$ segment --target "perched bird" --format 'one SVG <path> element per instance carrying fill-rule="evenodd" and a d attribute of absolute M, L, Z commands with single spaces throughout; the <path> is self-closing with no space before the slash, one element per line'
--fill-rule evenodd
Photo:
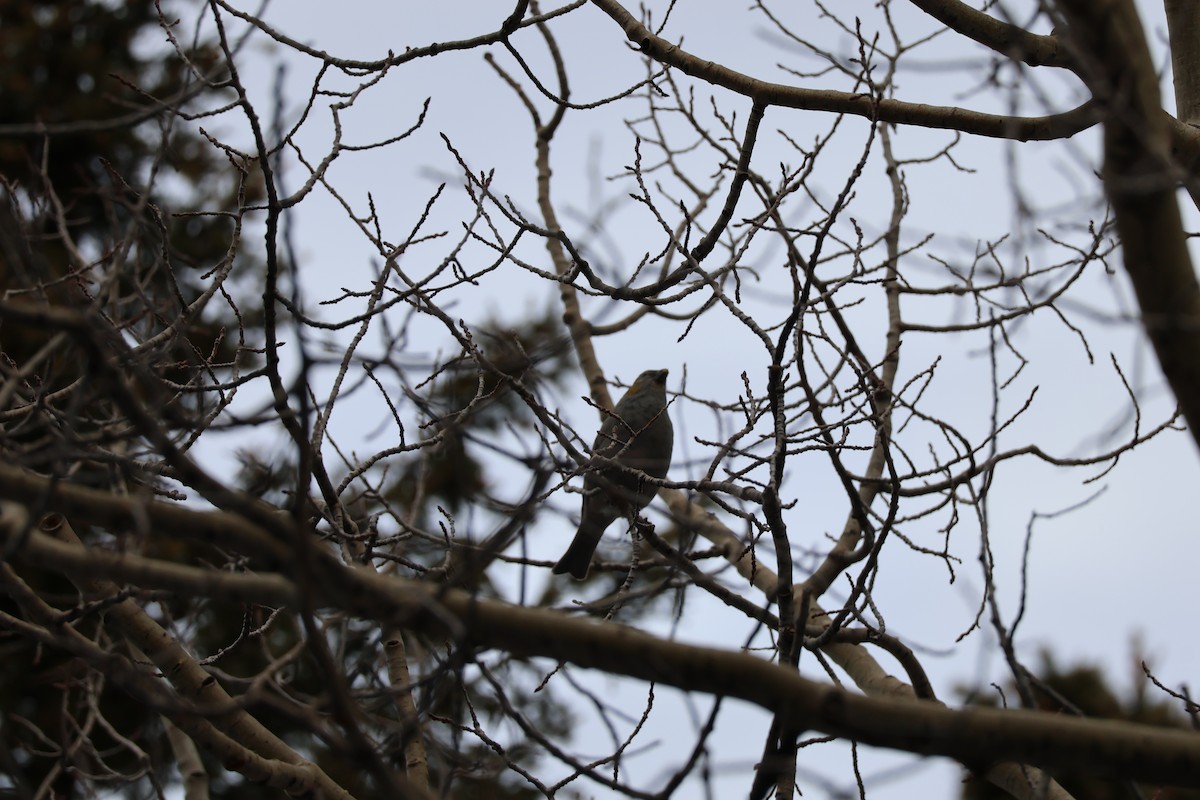
<path fill-rule="evenodd" d="M 653 478 L 664 478 L 670 466 L 673 446 L 673 429 L 666 410 L 666 383 L 668 369 L 643 371 L 610 413 L 606 415 L 592 448 L 594 455 L 613 460 L 617 464 L 643 473 Z M 658 487 L 627 469 L 596 463 L 586 472 L 580 525 L 569 548 L 553 569 L 554 574 L 569 573 L 579 581 L 587 577 L 592 556 L 605 531 L 615 520 L 640 511 L 652 500 Z"/>

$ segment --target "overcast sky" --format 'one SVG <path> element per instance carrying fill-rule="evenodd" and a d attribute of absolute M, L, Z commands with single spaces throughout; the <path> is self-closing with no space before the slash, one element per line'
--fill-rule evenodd
<path fill-rule="evenodd" d="M 1131 679 L 1135 638 L 1163 681 L 1174 687 L 1194 676 L 1200 647 L 1189 623 L 1196 598 L 1194 524 L 1189 494 L 1198 477 L 1196 451 L 1187 434 L 1171 433 L 1125 456 L 1111 475 L 1086 484 L 1100 470 L 1065 472 L 1025 458 L 1001 466 L 991 500 L 992 539 L 1003 607 L 1010 620 L 1015 612 L 1025 534 L 1033 524 L 1025 615 L 1017 638 L 1027 663 L 1036 666 L 1038 649 L 1051 646 L 1060 663 L 1102 662 L 1124 686 Z M 329 178 L 357 213 L 365 213 L 369 193 L 393 241 L 402 238 L 441 180 L 449 183 L 435 223 L 453 233 L 467 206 L 457 166 L 441 133 L 476 171 L 494 170 L 499 188 L 535 218 L 531 124 L 519 103 L 483 60 L 483 51 L 475 50 L 407 64 L 362 96 L 342 119 L 347 144 L 393 137 L 415 123 L 426 97 L 432 98 L 425 126 L 407 141 L 382 150 L 343 154 Z M 1112 353 L 1142 396 L 1146 427 L 1159 423 L 1172 406 L 1135 323 L 1123 276 L 1089 278 L 1080 297 L 1100 314 L 1086 329 L 1093 363 L 1076 335 L 1051 314 L 1035 315 L 1014 343 L 1032 357 L 1009 391 L 1014 406 L 1037 388 L 1036 404 L 1004 442 L 1036 441 L 1058 456 L 1087 454 L 1128 421 Z M 938 232 L 928 251 L 958 258 L 978 241 L 1010 237 L 1000 251 L 1008 258 L 1052 259 L 1055 254 L 1017 211 L 1013 190 L 1040 209 L 1063 208 L 1064 219 L 1088 215 L 1078 191 L 1093 192 L 1094 130 L 1069 143 L 1018 144 L 966 137 L 955 152 L 963 173 L 946 163 L 911 167 L 907 243 Z M 951 551 L 963 559 L 952 585 L 941 562 L 894 547 L 874 593 L 890 630 L 925 649 L 921 657 L 943 699 L 953 702 L 959 685 L 1005 679 L 986 626 L 959 644 L 981 602 L 977 538 L 960 531 Z M 492 31 L 510 8 L 480 0 L 418 2 L 274 2 L 264 17 L 291 38 L 341 57 L 376 60 L 388 52 Z M 766 386 L 765 355 L 740 329 L 714 314 L 680 342 L 680 330 L 662 324 L 651 337 L 634 332 L 597 342 L 608 377 L 630 380 L 645 368 L 668 367 L 672 386 L 701 395 L 735 397 L 743 369 L 760 392 Z M 555 148 L 555 193 L 564 225 L 577 226 L 629 188 L 607 179 L 632 162 L 631 104 L 570 113 Z M 770 34 L 764 18 L 737 4 L 680 0 L 670 30 L 689 51 L 764 79 L 797 82 L 777 65 L 814 70 L 818 62 Z M 288 217 L 309 308 L 345 287 L 364 289 L 379 259 L 336 201 L 320 188 Z M 977 433 L 989 421 L 989 366 L 979 338 L 929 335 L 906 340 L 902 372 L 911 375 L 943 357 L 928 408 Z M 597 9 L 585 8 L 554 24 L 571 73 L 574 102 L 585 103 L 619 92 L 645 75 L 618 27 Z M 913 58 L 923 67 L 899 76 L 899 99 L 1003 112 L 1002 95 L 975 91 L 984 79 L 982 50 L 944 37 Z M 791 461 L 797 505 L 788 524 L 815 543 L 841 531 L 847 510 L 824 460 L 817 452 Z M 260 109 L 269 109 L 276 64 L 287 65 L 286 120 L 295 122 L 318 65 L 259 38 L 241 64 Z M 761 751 L 765 714 L 730 703 L 719 729 L 718 785 L 723 792 L 745 793 L 748 770 Z M 470 321 L 488 313 L 515 321 L 558 299 L 552 285 L 511 270 L 453 311 Z M 628 761 L 629 774 L 657 786 L 692 740 L 672 736 L 686 705 L 675 693 L 661 690 L 645 741 L 658 744 Z M 761 171 L 794 156 L 777 130 L 806 142 L 829 127 L 826 114 L 770 109 L 754 163 Z M 683 640 L 730 648 L 744 645 L 745 621 L 698 597 L 675 632 Z M 594 245 L 613 265 L 632 265 L 659 241 L 644 216 L 627 207 L 615 212 L 612 235 Z M 816 757 L 800 756 L 805 797 L 839 797 L 854 790 L 848 763 L 821 749 Z M 873 798 L 952 797 L 961 769 L 945 762 L 868 793 Z M 854 213 L 868 235 L 884 228 L 890 203 L 879 164 L 868 165 Z M 677 402 L 673 409 L 678 439 L 674 479 L 693 477 L 680 453 L 695 452 L 686 437 L 711 433 L 713 421 L 704 409 Z M 351 401 L 334 422 L 334 434 L 351 443 L 373 429 L 389 411 Z M 328 97 L 321 97 L 298 138 L 310 159 L 325 156 L 331 131 Z M 825 160 L 821 183 L 832 197 L 868 127 L 852 118 L 845 150 Z M 949 144 L 952 134 L 901 129 L 895 139 L 902 157 L 919 158 Z M 595 415 L 579 398 L 587 390 L 582 380 L 554 400 L 581 431 Z M 553 558 L 572 532 L 565 517 L 559 530 L 538 530 L 530 542 L 532 556 Z M 745 118 L 749 103 L 723 90 L 697 86 L 696 101 Z M 1073 81 L 1038 71 L 1039 88 L 1064 109 Z M 1152 45 L 1161 56 L 1166 36 L 1160 8 L 1141 2 Z M 533 32 L 523 31 L 513 39 L 536 70 L 546 65 Z M 862 763 L 868 777 L 911 758 L 869 755 Z M 597 686 L 639 697 L 646 687 L 593 676 Z M 933 279 L 938 266 L 919 254 L 904 269 Z M 898 3 L 898 25 L 934 27 Z M 829 51 L 853 53 L 852 38 L 829 34 Z M 874 0 L 843 0 L 842 7 L 861 5 L 864 18 L 875 18 Z M 763 309 L 780 308 L 772 286 L 760 285 Z M 428 352 L 452 346 L 431 327 Z M 503 48 L 489 49 L 505 69 L 518 70 Z M 598 786 L 580 781 L 586 796 L 606 797 Z M 285 174 L 292 190 L 305 176 L 294 168 Z M 584 311 L 602 317 L 609 311 L 590 300 Z M 1043 516 L 1063 511 L 1098 495 L 1081 509 L 1052 518 Z M 337 76 L 328 85 L 351 88 L 356 82 Z M 1047 113 L 1031 100 L 1021 113 Z M 1029 3 L 1009 3 L 1016 19 Z M 805 673 L 820 677 L 811 660 Z"/>

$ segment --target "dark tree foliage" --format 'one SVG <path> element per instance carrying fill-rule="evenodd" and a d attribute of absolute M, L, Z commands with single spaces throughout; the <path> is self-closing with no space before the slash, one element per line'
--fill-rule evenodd
<path fill-rule="evenodd" d="M 141 365 L 179 389 L 161 412 L 182 437 L 205 410 L 194 387 L 222 379 L 221 364 L 254 359 L 238 342 L 238 333 L 251 336 L 260 313 L 242 308 L 240 323 L 230 307 L 210 304 L 194 315 L 180 312 L 205 291 L 203 276 L 228 257 L 234 221 L 221 212 L 262 193 L 250 172 L 239 185 L 216 177 L 229 174 L 225 155 L 163 108 L 184 106 L 203 89 L 185 62 L 164 45 L 159 13 L 151 0 L 116 3 L 1 0 L 0 13 L 0 149 L 0 283 L 6 300 L 69 310 L 88 308 L 98 301 L 108 317 L 133 340 L 160 339 L 137 354 Z M 126 756 L 103 728 L 89 732 L 100 751 L 115 750 L 110 766 L 162 782 L 165 742 L 157 716 L 78 668 L 78 660 L 6 634 L 0 659 L 0 748 L 9 755 L 0 768 L 10 784 L 30 790 L 48 782 L 54 797 L 81 797 L 75 772 L 89 763 L 69 720 L 86 717 L 88 698 L 99 697 L 103 713 L 120 733 L 150 744 L 148 765 Z M 0 367 L 9 378 L 19 373 L 25 402 L 42 406 L 42 412 L 0 424 L 0 460 L 30 465 L 79 483 L 120 491 L 157 483 L 155 476 L 125 470 L 116 455 L 132 445 L 112 423 L 118 416 L 90 352 L 46 327 L 0 316 Z M 200 625 L 204 639 L 229 642 L 238 632 L 222 629 L 228 619 L 236 625 L 244 615 L 235 608 L 232 613 L 208 613 L 214 625 Z M 39 573 L 32 584 L 48 596 L 75 603 L 76 591 L 59 577 Z M 210 70 L 217 63 L 211 47 L 188 51 L 193 67 Z M 180 544 L 165 556 L 185 561 L 214 556 Z M 181 620 L 196 611 L 179 602 L 164 602 L 167 617 Z M 104 641 L 98 607 L 80 627 Z M 51 731 L 58 739 L 38 745 L 32 730 Z M 176 207 L 217 211 L 209 215 L 174 215 Z M 12 614 L 15 606 L 3 597 L 0 608 Z"/>
<path fill-rule="evenodd" d="M 1010 680 L 1004 688 L 1003 697 L 1010 703 L 1019 702 L 1022 697 L 1028 697 L 1037 710 L 1097 719 L 1133 722 L 1157 727 L 1192 730 L 1192 722 L 1179 709 L 1178 704 L 1148 690 L 1140 675 L 1131 694 L 1124 694 L 1114 686 L 1112 677 L 1098 665 L 1082 664 L 1066 667 L 1059 665 L 1051 651 L 1044 651 L 1037 674 L 1027 674 L 1022 686 Z M 1135 797 L 1154 798 L 1158 800 L 1200 800 L 1200 791 L 1175 787 L 1128 783 L 1101 779 L 1084 772 L 1060 772 L 1052 775 L 1072 796 L 1089 800 L 1124 800 Z M 983 781 L 973 779 L 963 782 L 961 797 L 965 800 L 1000 800 L 1008 795 Z M 977 705 L 997 706 L 995 690 L 980 690 L 971 698 Z"/>

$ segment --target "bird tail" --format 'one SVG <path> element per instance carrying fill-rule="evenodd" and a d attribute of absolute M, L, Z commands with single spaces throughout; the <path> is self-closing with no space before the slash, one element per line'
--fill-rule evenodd
<path fill-rule="evenodd" d="M 589 572 L 591 559 L 603 535 L 604 528 L 584 522 L 580 527 L 566 552 L 553 568 L 553 574 L 561 574 L 568 573 L 578 580 L 585 580 Z"/>

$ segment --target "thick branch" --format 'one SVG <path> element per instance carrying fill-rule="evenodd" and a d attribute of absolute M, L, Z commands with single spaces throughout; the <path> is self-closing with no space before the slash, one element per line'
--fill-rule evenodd
<path fill-rule="evenodd" d="M 1034 34 L 1020 27 L 997 19 L 958 0 L 909 0 L 912 4 L 953 30 L 1005 56 L 1032 66 L 1048 66 L 1068 67 L 1072 64 L 1058 41 L 1058 37 Z"/>
<path fill-rule="evenodd" d="M 1200 291 L 1190 258 L 1175 195 L 1180 176 L 1171 163 L 1171 132 L 1161 106 L 1155 69 L 1133 0 L 1060 0 L 1059 5 L 1068 18 L 1071 44 L 1080 52 L 1081 72 L 1095 96 L 1104 100 L 1104 181 L 1122 243 L 1125 265 L 1140 305 L 1143 322 L 1167 380 L 1196 439 L 1200 443 Z"/>
<path fill-rule="evenodd" d="M 1192 0 L 1165 0 L 1165 9 L 1168 26 L 1177 117 L 1182 122 L 1193 125 L 1200 125 L 1200 6 Z"/>
<path fill-rule="evenodd" d="M 309 586 L 318 604 L 347 601 L 348 610 L 391 624 L 456 639 L 462 646 L 495 648 L 526 657 L 544 657 L 695 691 L 739 698 L 782 714 L 795 726 L 878 746 L 953 758 L 964 764 L 986 766 L 1001 760 L 1014 760 L 1057 769 L 1076 769 L 1100 775 L 1200 787 L 1200 736 L 1127 723 L 1067 718 L 1035 712 L 987 709 L 952 710 L 931 703 L 866 697 L 804 678 L 800 674 L 745 653 L 693 646 L 664 640 L 621 625 L 573 618 L 545 609 L 520 607 L 341 565 L 330 556 L 319 559 L 322 578 Z M 9 529 L 1 532 L 16 558 L 92 578 L 98 569 L 119 580 L 136 578 L 146 587 L 181 591 L 227 583 L 234 596 L 254 596 L 259 602 L 294 603 L 297 591 L 276 576 L 269 580 L 172 565 L 132 555 L 86 550 L 29 530 L 22 541 Z M 182 579 L 182 570 L 196 573 L 195 579 Z"/>
<path fill-rule="evenodd" d="M 753 99 L 756 104 L 848 114 L 891 123 L 960 131 L 977 135 L 1026 141 L 1068 138 L 1096 123 L 1098 119 L 1096 110 L 1090 102 L 1062 114 L 1037 117 L 1017 117 L 976 112 L 956 107 L 938 106 L 875 98 L 867 94 L 801 88 L 759 80 L 688 52 L 651 32 L 615 0 L 593 0 L 594 4 L 615 20 L 621 26 L 629 40 L 650 58 L 704 81 L 720 86 Z"/>

